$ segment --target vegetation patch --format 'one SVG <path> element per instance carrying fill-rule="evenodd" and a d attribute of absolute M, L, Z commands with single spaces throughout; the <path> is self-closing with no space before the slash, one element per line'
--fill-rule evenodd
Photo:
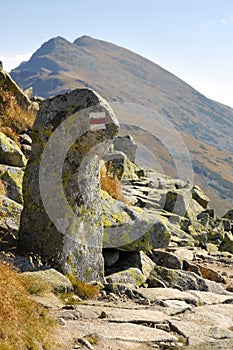
<path fill-rule="evenodd" d="M 70 280 L 72 284 L 74 289 L 74 293 L 83 299 L 97 299 L 99 295 L 100 290 L 99 287 L 91 285 L 77 279 L 75 276 L 69 274 L 65 276 Z"/>
<path fill-rule="evenodd" d="M 129 202 L 125 197 L 123 193 L 122 185 L 118 177 L 116 172 L 115 172 L 111 163 L 111 162 L 108 164 L 103 164 L 100 169 L 100 184 L 101 190 L 105 191 L 106 192 L 112 197 L 127 204 L 129 204 Z"/>
<path fill-rule="evenodd" d="M 18 140 L 18 134 L 26 131 L 27 129 L 32 127 L 35 117 L 36 116 L 32 113 L 23 109 L 23 108 L 19 106 L 15 97 L 11 92 L 7 91 L 0 87 L 0 129 L 3 133 L 17 142 Z"/>
<path fill-rule="evenodd" d="M 38 289 L 35 291 L 34 287 L 25 280 L 22 275 L 12 270 L 11 267 L 0 262 L 0 350 L 36 350 L 40 347 L 46 350 L 54 350 L 60 348 L 53 342 L 52 335 L 56 328 L 56 322 L 49 317 L 47 310 L 31 299 L 30 293 L 37 293 Z"/>

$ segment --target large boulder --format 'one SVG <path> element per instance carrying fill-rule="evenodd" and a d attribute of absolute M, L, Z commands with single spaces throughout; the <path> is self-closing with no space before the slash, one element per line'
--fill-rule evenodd
<path fill-rule="evenodd" d="M 33 129 L 33 144 L 31 157 L 27 167 L 24 179 L 24 209 L 22 215 L 19 236 L 19 249 L 24 253 L 33 252 L 38 254 L 45 260 L 62 272 L 76 275 L 80 279 L 86 281 L 94 280 L 103 278 L 103 265 L 102 248 L 103 230 L 101 220 L 99 167 L 100 158 L 95 152 L 95 146 L 115 136 L 119 129 L 119 125 L 110 107 L 100 96 L 90 89 L 77 89 L 71 92 L 46 100 L 42 105 L 35 122 Z"/>
<path fill-rule="evenodd" d="M 102 202 L 102 220 L 104 228 L 104 240 L 103 244 L 104 248 L 115 248 L 126 251 L 148 251 L 155 248 L 167 247 L 170 241 L 171 235 L 167 225 L 167 219 L 159 215 L 154 212 L 152 213 L 138 207 L 128 205 L 111 197 L 107 192 L 103 191 L 101 192 Z"/>
<path fill-rule="evenodd" d="M 5 133 L 0 132 L 0 163 L 2 164 L 19 167 L 25 167 L 26 165 L 26 159 L 24 155 L 17 144 L 11 139 L 4 134 Z"/>

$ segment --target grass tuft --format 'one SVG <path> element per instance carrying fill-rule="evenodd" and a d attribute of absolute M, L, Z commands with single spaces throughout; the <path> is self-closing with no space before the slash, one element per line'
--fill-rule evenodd
<path fill-rule="evenodd" d="M 112 197 L 127 204 L 130 204 L 128 200 L 124 197 L 122 185 L 117 175 L 112 166 L 111 161 L 109 164 L 105 164 L 101 166 L 100 171 L 100 186 L 102 190 L 106 192 Z"/>
<path fill-rule="evenodd" d="M 100 290 L 99 289 L 97 286 L 94 286 L 90 284 L 88 284 L 77 279 L 75 276 L 71 275 L 66 275 L 66 277 L 70 280 L 72 284 L 74 289 L 74 293 L 83 299 L 97 299 L 99 295 Z"/>
<path fill-rule="evenodd" d="M 32 127 L 35 118 L 35 114 L 25 110 L 19 106 L 15 97 L 11 92 L 7 91 L 0 87 L 0 131 L 1 131 L 16 142 L 18 141 L 18 134 L 23 132 Z"/>
<path fill-rule="evenodd" d="M 48 316 L 48 312 L 41 306 L 30 298 L 26 281 L 22 278 L 21 274 L 15 272 L 10 267 L 0 262 L 0 350 L 38 350 L 38 344 L 46 350 L 54 350 L 59 348 L 53 342 L 52 335 L 56 328 L 56 322 Z"/>

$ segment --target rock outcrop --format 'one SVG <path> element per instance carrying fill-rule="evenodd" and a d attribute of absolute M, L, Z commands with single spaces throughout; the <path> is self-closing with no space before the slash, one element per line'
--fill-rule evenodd
<path fill-rule="evenodd" d="M 23 208 L 22 183 L 24 171 L 27 160 L 17 144 L 11 139 L 1 132 L 0 133 L 0 250 L 4 250 L 16 248 L 17 244 L 18 233 L 21 213 Z"/>
<path fill-rule="evenodd" d="M 0 87 L 10 92 L 15 96 L 18 103 L 24 108 L 28 109 L 33 105 L 28 97 L 16 83 L 12 78 L 8 72 L 4 70 L 3 66 L 1 63 L 0 70 Z"/>
<path fill-rule="evenodd" d="M 102 246 L 103 232 L 101 220 L 99 167 L 99 158 L 96 154 L 88 155 L 89 151 L 98 144 L 115 136 L 118 130 L 118 123 L 111 109 L 105 101 L 93 91 L 88 89 L 78 89 L 69 93 L 46 100 L 42 105 L 35 122 L 33 130 L 33 144 L 31 157 L 27 167 L 24 182 L 24 209 L 22 215 L 19 236 L 19 248 L 24 254 L 32 252 L 36 253 L 64 273 L 75 274 L 79 279 L 87 281 L 103 278 L 104 273 L 103 268 Z"/>

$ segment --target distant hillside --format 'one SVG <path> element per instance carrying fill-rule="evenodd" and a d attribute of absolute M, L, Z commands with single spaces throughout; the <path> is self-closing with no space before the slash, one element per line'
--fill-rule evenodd
<path fill-rule="evenodd" d="M 123 102 L 131 102 L 151 108 L 170 120 L 182 135 L 189 148 L 193 161 L 193 167 L 196 174 L 196 180 L 205 190 L 220 210 L 225 206 L 229 208 L 233 203 L 232 193 L 233 187 L 232 183 L 233 149 L 232 137 L 233 131 L 233 109 L 224 105 L 208 99 L 183 81 L 154 63 L 145 58 L 126 49 L 110 43 L 84 36 L 71 43 L 60 37 L 54 38 L 43 44 L 33 55 L 29 61 L 23 63 L 11 72 L 12 77 L 24 89 L 33 87 L 34 94 L 45 97 L 61 93 L 79 87 L 89 87 L 94 89 L 108 101 Z M 169 164 L 168 156 L 164 156 L 160 159 L 164 167 L 168 172 L 172 172 L 172 168 Z M 142 137 L 143 133 L 137 131 L 138 136 L 149 148 L 148 137 Z M 128 122 L 134 124 L 133 115 L 128 115 Z M 162 153 L 161 146 L 156 146 Z M 145 125 L 145 130 L 151 126 Z M 116 116 L 121 119 L 120 115 Z"/>

